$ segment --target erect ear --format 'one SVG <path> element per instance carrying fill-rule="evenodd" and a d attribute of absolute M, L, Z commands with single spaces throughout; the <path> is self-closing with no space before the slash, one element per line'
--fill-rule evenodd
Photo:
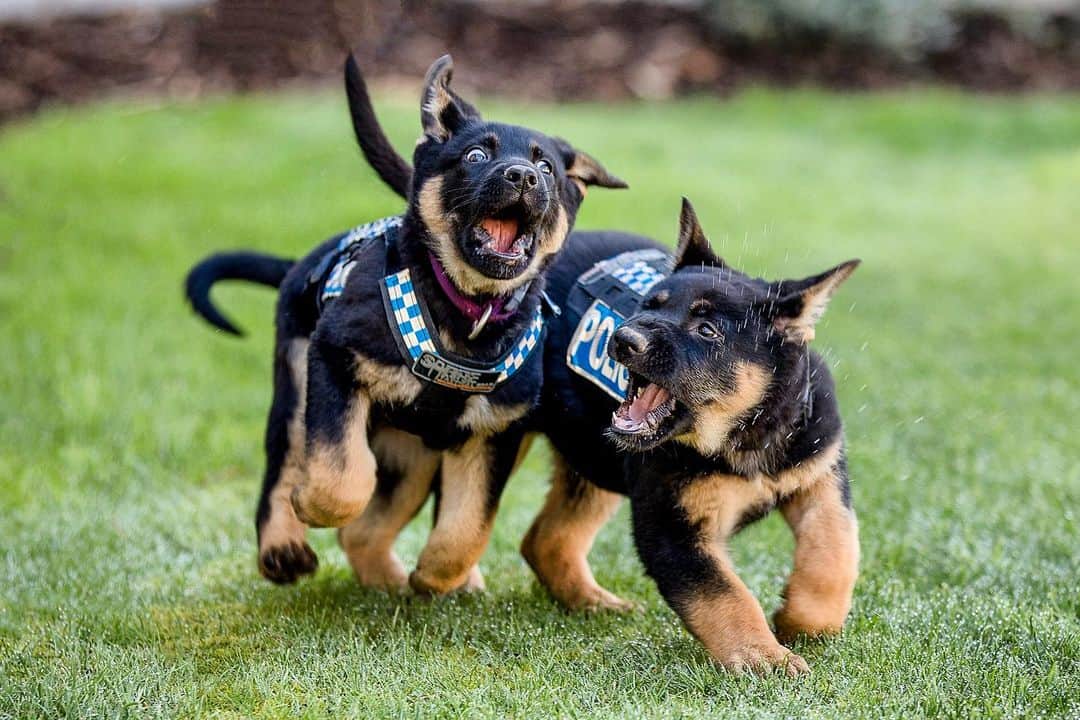
<path fill-rule="evenodd" d="M 713 252 L 709 242 L 702 229 L 693 206 L 687 198 L 683 197 L 680 218 L 680 226 L 674 266 L 675 271 L 683 267 L 698 266 L 727 267 L 725 262 Z"/>
<path fill-rule="evenodd" d="M 427 73 L 421 98 L 421 121 L 424 134 L 438 142 L 444 142 L 461 129 L 467 122 L 481 119 L 479 112 L 450 89 L 453 67 L 452 57 L 447 54 L 436 60 L 430 67 Z"/>
<path fill-rule="evenodd" d="M 846 262 L 822 273 L 799 281 L 781 283 L 780 289 L 783 294 L 773 307 L 773 326 L 784 334 L 787 339 L 794 342 L 807 343 L 814 339 L 816 324 L 823 314 L 829 301 L 836 290 L 854 271 L 862 261 L 855 259 Z"/>
<path fill-rule="evenodd" d="M 555 139 L 562 154 L 567 176 L 578 184 L 580 190 L 585 193 L 587 186 L 597 186 L 615 189 L 623 189 L 628 188 L 628 184 L 619 178 L 609 173 L 598 161 L 588 154 L 576 149 L 566 141 L 561 139 Z"/>

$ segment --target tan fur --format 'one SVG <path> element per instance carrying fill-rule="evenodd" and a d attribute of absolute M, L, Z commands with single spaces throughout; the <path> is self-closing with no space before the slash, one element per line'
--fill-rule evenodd
<path fill-rule="evenodd" d="M 781 645 L 772 634 L 760 605 L 739 578 L 728 567 L 723 574 L 729 585 L 726 592 L 697 597 L 687 602 L 683 619 L 692 634 L 699 639 L 716 661 L 728 670 L 735 672 L 755 671 L 760 672 L 778 668 L 792 676 L 809 672 L 809 667 L 803 658 Z"/>
<path fill-rule="evenodd" d="M 490 537 L 492 519 L 487 506 L 487 488 L 489 480 L 489 449 L 485 438 L 474 436 L 465 442 L 460 450 L 444 452 L 442 456 L 441 495 L 439 512 L 435 526 L 418 560 L 417 567 L 410 577 L 410 584 L 418 592 L 433 594 L 444 594 L 461 588 L 469 578 L 471 571 L 485 550 Z"/>
<path fill-rule="evenodd" d="M 305 483 L 295 488 L 292 494 L 292 503 L 298 517 L 310 525 L 326 527 L 341 527 L 359 515 L 370 499 L 376 484 L 376 461 L 368 442 L 367 427 L 370 401 L 362 390 L 354 399 L 352 409 L 346 418 L 342 441 L 336 444 L 318 443 L 311 450 L 306 463 L 307 479 Z"/>
<path fill-rule="evenodd" d="M 293 545 L 304 545 L 306 538 L 307 526 L 297 518 L 290 500 L 292 489 L 304 481 L 303 458 L 305 442 L 304 417 L 305 409 L 308 339 L 296 339 L 291 342 L 288 349 L 288 363 L 294 385 L 297 389 L 298 400 L 288 425 L 288 451 L 284 460 L 279 480 L 270 497 L 270 512 L 259 531 L 259 552 L 261 557 L 273 549 Z"/>
<path fill-rule="evenodd" d="M 801 634 L 811 636 L 832 635 L 840 632 L 851 607 L 851 599 L 858 572 L 859 554 L 858 527 L 854 512 L 843 504 L 838 478 L 829 471 L 818 481 L 795 494 L 781 509 L 796 539 L 794 566 L 784 593 L 785 602 L 774 618 L 778 637 L 786 642 Z"/>
<path fill-rule="evenodd" d="M 723 592 L 696 598 L 689 603 L 685 619 L 688 626 L 723 666 L 737 670 L 779 665 L 794 675 L 807 669 L 804 661 L 780 646 L 770 632 L 760 606 L 734 572 L 726 552 L 726 542 L 748 513 L 763 512 L 781 502 L 786 518 L 797 531 L 796 570 L 789 581 L 789 599 L 777 617 L 787 639 L 794 627 L 805 633 L 811 624 L 815 634 L 837 631 L 848 613 L 858 551 L 853 514 L 840 503 L 839 488 L 835 480 L 835 468 L 840 457 L 841 445 L 839 439 L 805 462 L 771 476 L 760 474 L 748 477 L 719 474 L 697 479 L 682 492 L 679 501 L 690 523 L 700 529 L 699 548 L 711 557 L 729 588 Z"/>
<path fill-rule="evenodd" d="M 492 405 L 488 399 L 481 395 L 472 395 L 466 401 L 464 411 L 457 423 L 460 428 L 473 431 L 476 435 L 489 436 L 504 430 L 514 422 L 524 417 L 531 407 L 530 402 L 507 406 L 500 406 Z"/>
<path fill-rule="evenodd" d="M 599 609 L 630 610 L 633 605 L 608 591 L 597 583 L 588 564 L 587 556 L 600 529 L 616 510 L 621 499 L 618 495 L 603 490 L 590 483 L 584 483 L 580 493 L 573 493 L 569 486 L 568 469 L 564 460 L 556 454 L 550 489 L 543 507 L 523 540 L 521 552 L 541 582 L 558 602 L 571 609 Z"/>
<path fill-rule="evenodd" d="M 367 395 L 372 401 L 400 405 L 411 403 L 420 393 L 422 386 L 418 378 L 406 366 L 394 366 L 378 363 L 354 353 L 355 373 L 358 383 L 364 388 Z"/>
<path fill-rule="evenodd" d="M 418 513 L 428 495 L 440 458 L 439 453 L 426 448 L 418 437 L 395 429 L 380 429 L 372 438 L 372 448 L 380 466 L 392 469 L 402 475 L 389 498 L 377 493 L 360 516 L 339 531 L 339 541 L 360 584 L 382 590 L 399 591 L 408 588 L 408 575 L 392 548 L 401 529 Z"/>
<path fill-rule="evenodd" d="M 753 363 L 741 362 L 735 367 L 736 388 L 732 394 L 712 401 L 696 411 L 695 423 L 691 431 L 675 438 L 679 442 L 691 446 L 704 455 L 722 454 L 729 449 L 728 442 L 729 433 L 743 415 L 762 401 L 771 381 L 771 375 L 763 368 Z"/>

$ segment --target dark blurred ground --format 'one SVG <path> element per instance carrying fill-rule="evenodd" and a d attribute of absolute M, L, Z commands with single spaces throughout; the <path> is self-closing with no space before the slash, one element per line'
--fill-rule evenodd
<path fill-rule="evenodd" d="M 264 88 L 299 82 L 337 81 L 345 52 L 353 47 L 370 76 L 417 81 L 433 58 L 452 51 L 464 85 L 488 93 L 543 99 L 663 98 L 690 91 L 727 91 L 746 83 L 788 85 L 813 84 L 846 89 L 873 89 L 915 83 L 947 84 L 988 91 L 1080 90 L 1080 25 L 1077 13 L 1051 12 L 1042 17 L 1038 37 L 1019 32 L 1005 19 L 986 9 L 955 13 L 948 41 L 914 57 L 883 51 L 870 43 L 815 28 L 755 39 L 723 32 L 706 6 L 694 3 L 565 1 L 541 2 L 342 0 L 271 2 L 264 0 L 219 0 L 206 6 L 162 11 L 121 12 L 99 17 L 67 17 L 0 24 L 0 122 L 49 104 L 77 102 L 117 93 L 193 97 L 204 93 Z"/>

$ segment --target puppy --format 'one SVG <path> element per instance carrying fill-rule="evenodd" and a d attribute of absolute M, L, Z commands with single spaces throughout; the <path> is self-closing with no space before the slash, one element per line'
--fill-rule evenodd
<path fill-rule="evenodd" d="M 540 579 L 557 599 L 570 606 L 617 604 L 594 580 L 585 559 L 594 535 L 613 510 L 616 495 L 630 496 L 635 544 L 646 570 L 670 605 L 721 666 L 734 670 L 779 667 L 794 675 L 809 670 L 804 660 L 779 644 L 801 634 L 815 636 L 839 633 L 850 608 L 859 555 L 856 518 L 851 503 L 841 421 L 829 368 L 808 346 L 830 297 L 858 265 L 857 259 L 803 280 L 765 281 L 736 271 L 713 253 L 689 203 L 684 200 L 674 274 L 664 279 L 651 273 L 641 308 L 609 335 L 610 365 L 597 364 L 599 380 L 571 364 L 583 342 L 590 349 L 605 340 L 600 317 L 607 314 L 604 297 L 596 298 L 584 313 L 574 308 L 573 293 L 579 277 L 589 278 L 591 253 L 567 254 L 548 276 L 554 300 L 564 303 L 564 314 L 549 327 L 539 425 L 557 452 L 557 472 L 545 506 L 525 537 L 522 551 Z M 730 536 L 778 508 L 796 536 L 795 561 L 772 632 L 759 604 L 736 575 L 725 549 Z"/>
<path fill-rule="evenodd" d="M 542 300 L 543 272 L 564 244 L 587 186 L 626 187 L 593 159 L 563 141 L 527 128 L 486 121 L 450 88 L 452 61 L 444 55 L 427 72 L 421 100 L 422 134 L 414 153 L 408 207 L 402 216 L 377 221 L 330 239 L 297 263 L 247 252 L 208 257 L 188 274 L 188 295 L 197 313 L 224 330 L 237 330 L 209 301 L 210 286 L 219 279 L 244 279 L 280 287 L 277 307 L 273 399 L 266 431 L 267 466 L 256 518 L 260 571 L 273 582 L 289 582 L 314 570 L 318 560 L 304 538 L 307 526 L 340 527 L 340 540 L 360 581 L 371 586 L 443 593 L 482 582 L 474 567 L 488 541 L 493 513 L 522 443 L 526 418 L 538 402 L 542 372 L 540 347 L 547 317 Z M 436 524 L 411 576 L 407 576 L 390 545 L 400 529 L 417 512 L 441 467 Z M 351 101 L 364 85 L 350 57 L 345 74 Z"/>

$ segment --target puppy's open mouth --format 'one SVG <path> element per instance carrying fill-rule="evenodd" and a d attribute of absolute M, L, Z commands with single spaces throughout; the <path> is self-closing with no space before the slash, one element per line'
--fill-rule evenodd
<path fill-rule="evenodd" d="M 625 401 L 613 412 L 611 426 L 613 431 L 622 435 L 649 436 L 656 434 L 666 420 L 672 416 L 676 408 L 676 401 L 669 390 L 632 374 Z"/>
<path fill-rule="evenodd" d="M 473 227 L 473 232 L 480 244 L 480 252 L 487 254 L 505 262 L 513 264 L 523 259 L 532 247 L 534 236 L 531 230 L 519 215 L 514 207 L 485 219 Z"/>

